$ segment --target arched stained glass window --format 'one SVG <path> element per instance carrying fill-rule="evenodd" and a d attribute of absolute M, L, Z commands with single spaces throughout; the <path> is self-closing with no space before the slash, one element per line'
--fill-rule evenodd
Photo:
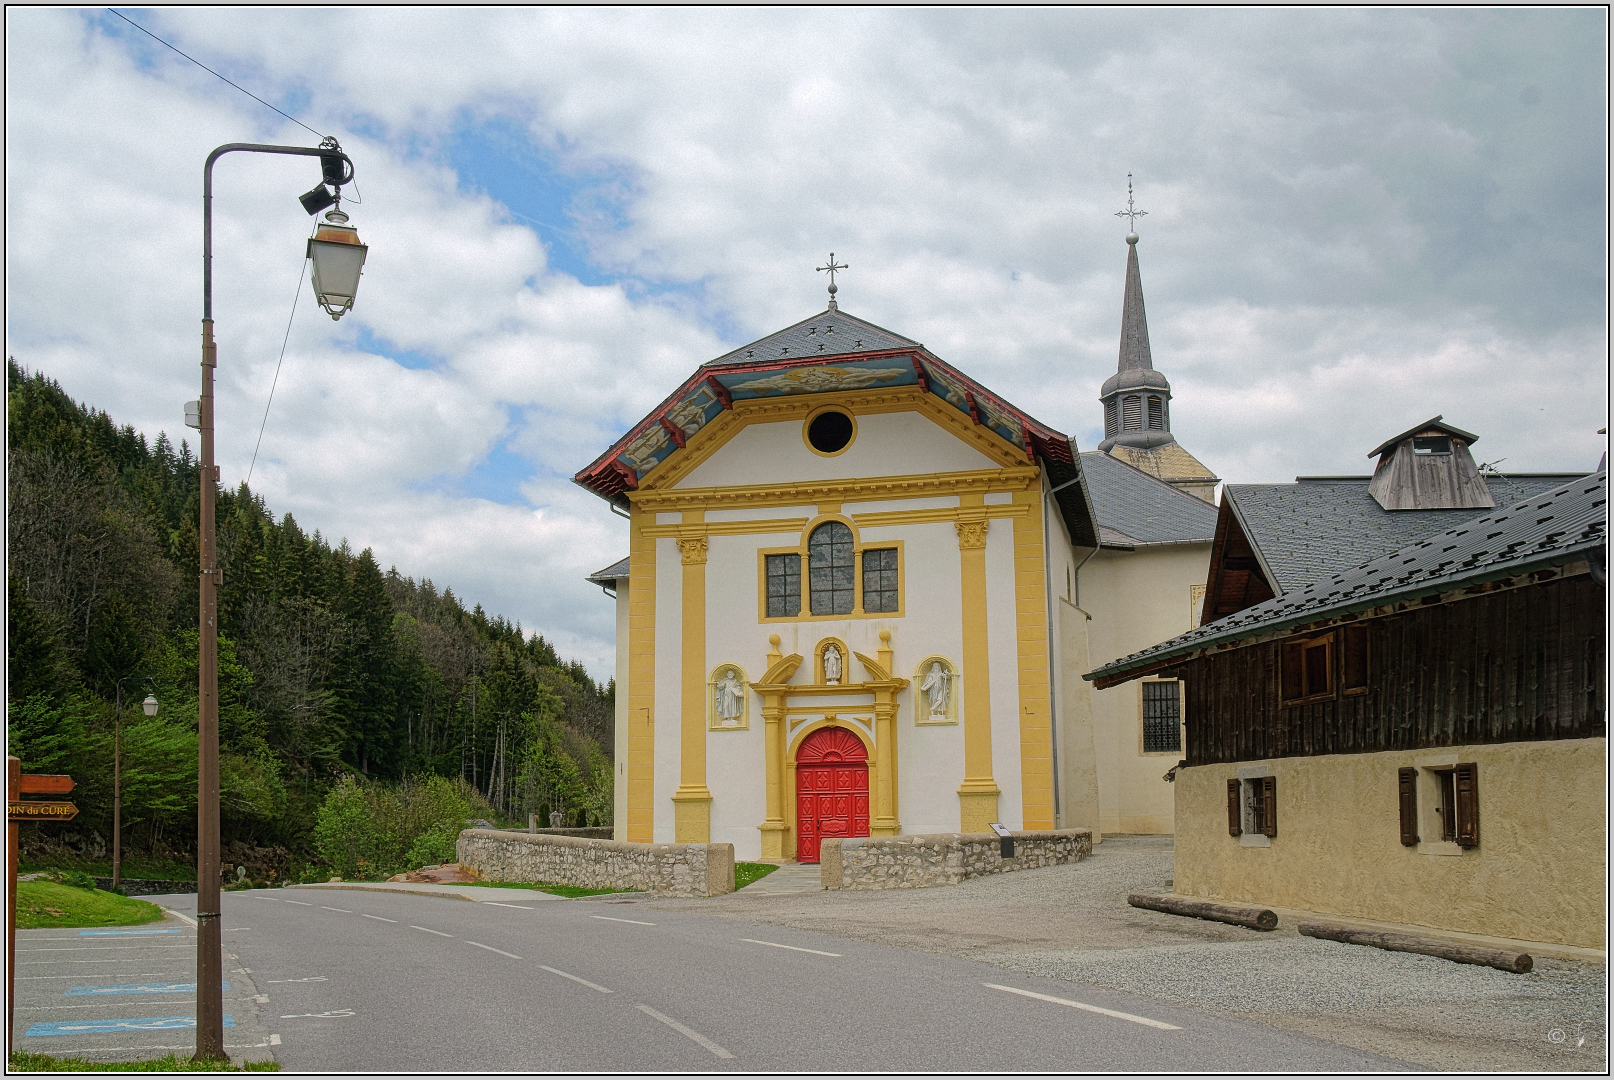
<path fill-rule="evenodd" d="M 814 615 L 851 614 L 855 601 L 855 563 L 852 531 L 842 522 L 830 521 L 816 528 L 809 537 L 809 578 L 810 612 Z"/>

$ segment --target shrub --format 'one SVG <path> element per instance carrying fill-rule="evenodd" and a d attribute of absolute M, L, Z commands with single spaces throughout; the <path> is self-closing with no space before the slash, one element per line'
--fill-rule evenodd
<path fill-rule="evenodd" d="M 57 879 L 61 884 L 82 889 L 95 890 L 97 886 L 95 880 L 87 874 L 80 871 L 72 870 L 57 875 Z"/>
<path fill-rule="evenodd" d="M 312 841 L 323 862 L 341 877 L 360 880 L 383 878 L 433 862 L 453 861 L 456 838 L 471 807 L 460 782 L 440 777 L 410 778 L 393 788 L 344 776 L 327 796 L 319 808 Z"/>

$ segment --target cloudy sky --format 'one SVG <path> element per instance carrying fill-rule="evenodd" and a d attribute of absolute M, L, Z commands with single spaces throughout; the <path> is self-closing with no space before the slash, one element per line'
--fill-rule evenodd
<path fill-rule="evenodd" d="M 215 171 L 220 457 L 226 484 L 247 477 L 273 509 L 538 630 L 607 678 L 613 653 L 611 604 L 581 577 L 626 553 L 625 523 L 569 479 L 703 361 L 822 309 L 827 252 L 852 266 L 841 278 L 842 309 L 907 335 L 1091 449 L 1101 436 L 1097 388 L 1116 366 L 1126 225 L 1115 217 L 1134 173 L 1154 360 L 1173 382 L 1177 437 L 1228 481 L 1282 481 L 1303 473 L 1362 473 L 1377 442 L 1435 413 L 1482 436 L 1476 455 L 1519 472 L 1593 468 L 1602 452 L 1607 400 L 1605 14 L 1601 10 L 1435 11 L 263 10 L 119 10 L 316 130 L 338 136 L 359 168 L 353 222 L 372 249 L 356 309 L 335 324 L 304 295 L 291 314 L 309 222 L 294 199 L 318 178 L 310 161 L 233 155 Z M 201 161 L 231 140 L 311 144 L 314 137 L 104 11 L 7 9 L 7 351 L 147 434 L 182 435 L 182 403 L 198 392 Z M 252 455 L 289 318 L 290 342 L 255 466 Z"/>

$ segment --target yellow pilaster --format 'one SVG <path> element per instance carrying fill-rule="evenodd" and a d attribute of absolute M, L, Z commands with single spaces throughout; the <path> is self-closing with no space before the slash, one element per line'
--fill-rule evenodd
<path fill-rule="evenodd" d="M 761 833 L 761 858 L 766 859 L 784 859 L 790 857 L 785 852 L 785 840 L 788 829 L 784 814 L 784 728 L 786 709 L 783 694 L 769 694 L 764 697 L 762 712 L 766 728 L 765 752 L 766 756 L 766 819 L 759 828 Z"/>
<path fill-rule="evenodd" d="M 1030 512 L 1013 518 L 1015 597 L 1023 828 L 1028 829 L 1051 829 L 1055 827 L 1052 733 L 1049 694 L 1047 611 L 1042 513 L 1040 489 L 1014 493 L 1013 502 L 1026 505 Z"/>
<path fill-rule="evenodd" d="M 680 742 L 680 783 L 672 798 L 675 805 L 675 843 L 709 843 L 711 794 L 706 784 L 706 616 L 705 571 L 708 540 L 699 524 L 704 518 L 704 511 L 685 511 L 683 521 L 701 534 L 676 538 L 682 561 L 681 691 Z"/>
<path fill-rule="evenodd" d="M 627 810 L 626 839 L 631 842 L 651 843 L 653 836 L 654 796 L 654 722 L 656 539 L 643 535 L 643 526 L 655 522 L 656 514 L 635 510 L 630 528 L 629 624 L 628 742 L 626 753 Z"/>
<path fill-rule="evenodd" d="M 962 612 L 962 670 L 964 718 L 964 778 L 959 791 L 961 832 L 987 832 L 989 823 L 996 820 L 999 789 L 993 777 L 989 658 L 987 626 L 987 582 L 985 552 L 989 521 L 985 516 L 984 499 L 978 495 L 961 497 L 960 520 L 955 523 L 960 548 Z"/>

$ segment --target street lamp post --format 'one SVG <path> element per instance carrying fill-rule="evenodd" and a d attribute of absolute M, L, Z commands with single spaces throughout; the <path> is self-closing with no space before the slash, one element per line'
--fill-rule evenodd
<path fill-rule="evenodd" d="M 244 152 L 321 158 L 322 182 L 299 199 L 309 215 L 337 204 L 308 246 L 306 256 L 314 261 L 315 292 L 322 306 L 336 320 L 351 307 L 366 251 L 339 208 L 341 187 L 354 178 L 353 164 L 334 139 L 326 138 L 318 148 L 238 143 L 221 145 L 207 157 L 204 168 L 202 370 L 201 397 L 196 411 L 200 433 L 200 522 L 198 844 L 196 1061 L 224 1060 L 219 861 L 220 850 L 217 633 L 219 570 L 217 559 L 215 509 L 218 470 L 215 464 L 213 376 L 216 362 L 212 312 L 212 173 L 215 162 L 227 153 Z"/>
<path fill-rule="evenodd" d="M 112 886 L 115 891 L 121 882 L 121 685 L 129 676 L 115 680 L 115 697 L 114 784 L 114 808 L 112 871 Z M 159 704 L 153 694 L 149 693 L 141 704 L 146 717 L 153 717 L 158 713 Z M 148 683 L 152 680 L 147 676 Z"/>

